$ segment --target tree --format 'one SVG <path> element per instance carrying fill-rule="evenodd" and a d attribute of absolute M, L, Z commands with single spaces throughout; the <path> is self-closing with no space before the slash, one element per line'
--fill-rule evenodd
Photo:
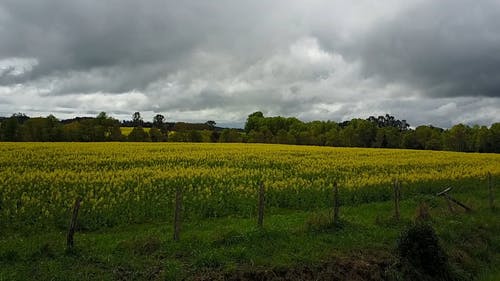
<path fill-rule="evenodd" d="M 187 141 L 194 142 L 202 142 L 202 136 L 200 132 L 201 131 L 196 130 L 192 130 L 188 132 L 188 136 L 189 140 Z"/>
<path fill-rule="evenodd" d="M 134 127 L 142 126 L 143 124 L 143 118 L 141 116 L 140 112 L 135 112 L 132 116 L 132 120 Z"/>
<path fill-rule="evenodd" d="M 158 114 L 153 117 L 153 127 L 157 128 L 161 130 L 164 126 L 165 121 L 165 117 L 163 115 L 159 114 Z"/>
<path fill-rule="evenodd" d="M 340 135 L 340 127 L 336 126 L 338 127 L 330 129 L 329 131 L 325 133 L 325 145 L 328 146 L 341 146 Z"/>
<path fill-rule="evenodd" d="M 33 118 L 28 119 L 24 124 L 20 126 L 18 132 L 20 141 L 33 141 L 50 142 L 59 141 L 63 140 L 63 133 L 61 125 L 59 121 L 53 115 L 49 115 L 49 116 L 45 118 L 41 117 Z"/>
<path fill-rule="evenodd" d="M 263 133 L 259 131 L 255 130 L 251 130 L 247 135 L 247 142 L 252 143 L 265 143 L 265 138 Z"/>
<path fill-rule="evenodd" d="M 161 132 L 157 127 L 154 127 L 150 129 L 149 134 L 152 142 L 159 142 L 164 141 L 164 136 Z"/>
<path fill-rule="evenodd" d="M 216 122 L 212 120 L 210 120 L 205 123 L 209 128 L 210 130 L 214 130 L 216 125 Z"/>
<path fill-rule="evenodd" d="M 218 142 L 220 136 L 220 132 L 216 130 L 212 130 L 214 131 L 211 131 L 210 140 L 212 142 Z"/>
<path fill-rule="evenodd" d="M 81 141 L 81 135 L 80 130 L 81 132 L 81 127 L 80 123 L 75 121 L 64 125 L 62 126 L 63 138 L 66 141 L 74 142 Z"/>
<path fill-rule="evenodd" d="M 417 149 L 418 147 L 418 143 L 416 137 L 415 131 L 411 130 L 408 131 L 403 133 L 402 138 L 402 148 L 413 149 Z"/>
<path fill-rule="evenodd" d="M 354 119 L 349 122 L 346 128 L 342 130 L 341 135 L 341 139 L 344 145 L 344 146 L 355 147 L 371 147 L 374 142 L 376 138 L 377 132 L 377 128 L 375 124 L 369 121 L 361 119 Z"/>
<path fill-rule="evenodd" d="M 123 135 L 120 127 L 118 126 L 113 126 L 110 131 L 110 133 L 107 137 L 107 141 L 123 141 L 125 137 Z"/>
<path fill-rule="evenodd" d="M 395 118 L 395 117 L 388 114 L 384 115 L 386 116 L 378 116 L 377 118 L 373 116 L 370 116 L 367 120 L 377 125 L 377 127 L 381 128 L 388 127 L 392 127 L 396 128 L 401 131 L 405 131 L 409 129 L 410 125 L 405 121 L 407 120 L 399 120 Z"/>
<path fill-rule="evenodd" d="M 495 123 L 491 125 L 490 130 L 490 142 L 492 147 L 492 151 L 496 153 L 500 153 L 500 123 Z"/>
<path fill-rule="evenodd" d="M 16 113 L 6 120 L 3 121 L 0 127 L 0 139 L 3 141 L 20 141 L 21 139 L 21 134 L 20 129 L 22 124 L 28 120 L 30 118 L 23 113 Z"/>
<path fill-rule="evenodd" d="M 417 148 L 420 149 L 436 150 L 440 150 L 442 146 L 441 142 L 442 136 L 441 138 L 442 129 L 431 126 L 418 126 L 415 130 L 415 137 L 417 144 Z"/>
<path fill-rule="evenodd" d="M 260 128 L 263 122 L 264 116 L 262 112 L 258 111 L 253 113 L 248 116 L 247 121 L 245 125 L 245 132 L 249 133 L 251 130 L 255 130 Z"/>
<path fill-rule="evenodd" d="M 375 141 L 373 145 L 374 147 L 387 148 L 399 148 L 401 144 L 401 132 L 395 127 L 381 127 L 383 128 L 378 128 Z"/>
<path fill-rule="evenodd" d="M 128 136 L 128 140 L 134 142 L 147 142 L 151 141 L 149 134 L 141 127 L 140 126 L 138 127 L 134 127 L 130 134 Z"/>
<path fill-rule="evenodd" d="M 242 142 L 243 138 L 241 133 L 234 129 L 224 129 L 221 133 L 219 138 L 219 142 Z"/>
<path fill-rule="evenodd" d="M 474 151 L 477 152 L 491 152 L 492 148 L 491 143 L 491 133 L 486 126 L 482 126 L 480 127 L 476 125 L 472 129 L 473 139 Z"/>
<path fill-rule="evenodd" d="M 470 128 L 462 124 L 458 124 L 453 126 L 450 130 L 446 131 L 444 137 L 445 148 L 448 150 L 464 152 L 469 150 L 468 132 Z"/>

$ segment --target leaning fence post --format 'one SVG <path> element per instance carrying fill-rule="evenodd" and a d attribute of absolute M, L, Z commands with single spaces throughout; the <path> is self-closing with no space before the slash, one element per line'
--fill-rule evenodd
<path fill-rule="evenodd" d="M 78 197 L 75 202 L 73 208 L 72 216 L 71 219 L 67 236 L 67 250 L 71 250 L 73 248 L 74 244 L 74 234 L 76 230 L 77 219 L 78 213 L 82 199 L 81 197 Z"/>
<path fill-rule="evenodd" d="M 399 184 L 397 177 L 394 181 L 394 198 L 395 214 L 394 214 L 396 221 L 399 221 L 400 219 L 400 182 Z"/>
<path fill-rule="evenodd" d="M 176 189 L 175 201 L 174 220 L 174 232 L 173 237 L 174 241 L 179 241 L 180 237 L 181 220 L 182 200 L 182 191 L 180 186 L 177 186 Z"/>
<path fill-rule="evenodd" d="M 492 183 L 492 176 L 490 172 L 488 172 L 488 181 L 489 197 L 489 201 L 490 209 L 493 210 L 495 209 L 494 202 L 493 184 Z"/>
<path fill-rule="evenodd" d="M 334 226 L 339 225 L 339 210 L 340 206 L 339 199 L 338 185 L 337 182 L 334 182 L 333 187 L 334 202 L 333 217 L 333 224 L 336 225 Z"/>
<path fill-rule="evenodd" d="M 472 212 L 472 209 L 459 201 L 455 199 L 447 193 L 450 192 L 452 189 L 452 187 L 449 187 L 444 190 L 436 194 L 436 196 L 442 196 L 446 198 L 449 202 L 452 202 L 458 205 L 463 208 L 466 212 Z"/>
<path fill-rule="evenodd" d="M 259 193 L 258 212 L 258 226 L 259 228 L 263 228 L 264 211 L 265 203 L 265 194 L 264 183 L 261 181 L 259 185 Z"/>

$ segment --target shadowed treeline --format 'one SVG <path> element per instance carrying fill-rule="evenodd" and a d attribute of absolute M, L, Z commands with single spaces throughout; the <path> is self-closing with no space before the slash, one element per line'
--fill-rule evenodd
<path fill-rule="evenodd" d="M 455 125 L 447 130 L 430 125 L 419 126 L 414 129 L 404 120 L 399 120 L 389 115 L 375 117 L 371 116 L 367 119 L 354 119 L 339 123 L 332 121 L 319 121 L 305 122 L 293 117 L 265 117 L 260 111 L 248 115 L 244 130 L 215 127 L 215 121 L 198 124 L 180 122 L 174 123 L 166 122 L 163 115 L 157 114 L 151 122 L 144 122 L 139 112 L 134 113 L 131 120 L 119 121 L 102 112 L 94 118 L 77 118 L 61 121 L 53 116 L 31 118 L 21 113 L 15 114 L 8 118 L 0 118 L 0 141 L 21 141 L 48 142 L 55 141 L 91 142 L 114 141 L 149 141 L 158 142 L 162 141 L 183 142 L 231 142 L 270 143 L 346 147 L 366 147 L 461 151 L 462 152 L 500 152 L 500 123 L 495 123 L 490 126 L 469 126 L 461 124 Z M 121 127 L 133 128 L 125 134 Z"/>

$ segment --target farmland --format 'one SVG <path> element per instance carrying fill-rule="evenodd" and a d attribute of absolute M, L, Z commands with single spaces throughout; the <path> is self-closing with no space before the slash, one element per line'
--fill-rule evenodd
<path fill-rule="evenodd" d="M 187 216 L 205 218 L 231 215 L 248 216 L 255 214 L 256 191 L 260 180 L 266 185 L 268 206 L 272 207 L 305 210 L 329 207 L 331 200 L 331 184 L 338 182 L 346 204 L 389 200 L 391 195 L 390 186 L 395 177 L 402 182 L 406 195 L 443 189 L 444 184 L 452 184 L 459 188 L 473 188 L 475 182 L 490 172 L 494 175 L 500 175 L 500 155 L 401 150 L 330 148 L 271 145 L 215 144 L 200 144 L 74 143 L 3 143 L 0 149 L 0 179 L 2 206 L 0 217 L 4 227 L 66 227 L 66 214 L 77 197 L 82 197 L 83 203 L 81 222 L 85 228 L 91 229 L 135 222 L 162 220 L 167 217 L 171 209 L 174 190 L 178 186 L 183 188 Z"/>
<path fill-rule="evenodd" d="M 222 269 L 248 264 L 289 266 L 298 263 L 323 261 L 329 247 L 337 247 L 341 253 L 357 247 L 391 247 L 403 225 L 398 224 L 387 228 L 383 217 L 391 217 L 392 182 L 397 178 L 402 184 L 403 201 L 402 214 L 409 221 L 419 198 L 427 198 L 436 208 L 433 214 L 442 214 L 436 219 L 442 235 L 451 235 L 450 242 L 464 238 L 458 234 L 467 229 L 475 229 L 482 223 L 481 229 L 494 233 L 499 226 L 487 210 L 485 182 L 488 171 L 495 178 L 500 177 L 500 155 L 467 153 L 384 149 L 318 147 L 256 144 L 156 143 L 3 143 L 0 147 L 0 262 L 11 264 L 0 275 L 15 279 L 32 274 L 26 267 L 31 267 L 35 258 L 39 274 L 48 278 L 53 274 L 64 274 L 65 264 L 77 263 L 84 268 L 87 261 L 64 254 L 61 242 L 68 225 L 70 210 L 77 197 L 82 199 L 78 222 L 77 244 L 83 256 L 88 256 L 112 267 L 128 265 L 140 272 L 159 262 L 167 268 L 160 275 L 183 279 L 191 267 L 196 271 L 207 267 Z M 328 233 L 310 234 L 309 226 L 315 227 L 317 214 L 326 214 L 332 203 L 332 185 L 338 182 L 343 214 L 356 224 L 350 224 L 333 238 Z M 447 217 L 447 210 L 432 195 L 448 186 L 454 186 L 454 194 L 480 211 L 475 217 L 465 217 L 459 226 Z M 171 238 L 175 191 L 178 187 L 182 189 L 184 230 L 182 244 L 172 243 Z M 257 209 L 258 187 L 262 181 L 266 191 L 266 233 L 256 232 L 254 228 Z M 143 261 L 137 256 L 134 243 L 154 244 L 154 252 L 162 257 L 152 256 Z M 116 279 L 116 272 L 95 265 L 84 269 L 105 279 Z M 49 251 L 49 259 L 54 270 L 44 267 L 45 251 Z M 124 279 L 148 279 L 133 274 Z M 270 243 L 267 250 L 257 248 L 262 243 Z M 270 248 L 274 252 L 269 257 L 265 254 Z M 305 248 L 299 250 L 295 246 L 300 244 Z"/>
<path fill-rule="evenodd" d="M 128 136 L 132 132 L 133 128 L 134 127 L 120 127 L 121 132 L 124 136 Z M 150 133 L 149 132 L 151 128 L 143 128 L 145 132 L 146 132 Z"/>

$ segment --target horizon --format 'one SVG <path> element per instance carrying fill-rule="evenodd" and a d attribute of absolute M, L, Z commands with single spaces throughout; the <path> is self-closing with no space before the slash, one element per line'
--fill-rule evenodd
<path fill-rule="evenodd" d="M 437 126 L 431 123 L 425 124 L 419 124 L 415 125 L 403 118 L 399 118 L 399 116 L 394 116 L 388 113 L 380 115 L 363 117 L 358 116 L 351 119 L 345 120 L 322 119 L 310 120 L 304 120 L 294 116 L 283 116 L 279 115 L 271 116 L 264 113 L 264 117 L 273 117 L 296 118 L 305 123 L 315 121 L 328 122 L 330 121 L 338 124 L 351 121 L 354 119 L 359 119 L 368 120 L 369 117 L 378 117 L 388 115 L 392 116 L 398 120 L 405 121 L 409 124 L 408 128 L 413 130 L 420 126 L 428 126 L 448 130 L 453 126 L 461 124 L 471 127 L 478 126 L 485 126 L 489 128 L 492 125 L 500 122 L 496 122 L 489 124 L 472 124 L 456 123 L 449 127 L 443 127 Z M 79 118 L 95 118 L 100 112 L 84 115 L 76 115 L 68 117 L 61 117 L 51 113 L 44 115 L 37 116 L 25 115 L 31 118 L 45 118 L 50 115 L 52 115 L 61 121 Z M 216 127 L 225 128 L 244 129 L 247 118 L 241 122 L 220 123 L 215 120 L 211 120 L 216 122 Z M 195 119 L 191 120 L 182 120 L 170 119 L 164 114 L 162 114 L 165 118 L 165 123 L 181 123 L 202 124 L 210 120 L 199 120 Z M 107 116 L 115 119 L 121 122 L 132 122 L 132 114 L 129 114 L 127 119 L 126 115 L 119 115 L 124 117 L 122 118 L 118 118 L 106 112 L 104 112 Z M 149 118 L 145 118 L 142 112 L 140 112 L 143 121 L 151 123 L 155 114 L 160 114 L 162 113 L 155 113 Z M 12 114 L 8 116 L 0 115 L 0 118 L 9 118 Z M 13 114 L 26 114 L 21 112 L 17 112 Z"/>

